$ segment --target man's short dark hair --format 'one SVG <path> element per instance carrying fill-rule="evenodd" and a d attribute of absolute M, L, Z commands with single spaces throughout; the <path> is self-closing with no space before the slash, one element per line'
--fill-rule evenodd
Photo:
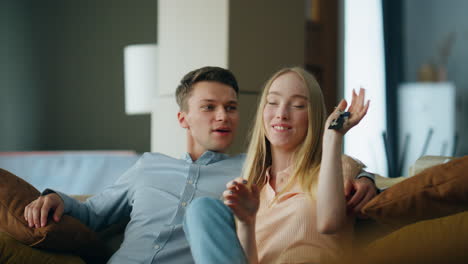
<path fill-rule="evenodd" d="M 237 95 L 239 90 L 236 78 L 231 71 L 220 67 L 207 66 L 192 71 L 188 73 L 183 77 L 178 86 L 176 92 L 176 100 L 178 105 L 181 110 L 188 110 L 187 101 L 193 89 L 194 84 L 198 82 L 205 81 L 212 81 L 221 83 L 229 86 L 233 88 Z"/>

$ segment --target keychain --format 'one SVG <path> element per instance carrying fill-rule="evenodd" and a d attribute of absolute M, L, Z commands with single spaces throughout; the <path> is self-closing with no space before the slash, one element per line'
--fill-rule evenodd
<path fill-rule="evenodd" d="M 346 122 L 350 115 L 350 112 L 344 112 L 340 110 L 338 110 L 339 112 L 340 113 L 338 118 L 333 120 L 328 128 L 329 129 L 333 129 L 338 130 L 342 128 L 344 123 L 345 122 Z"/>

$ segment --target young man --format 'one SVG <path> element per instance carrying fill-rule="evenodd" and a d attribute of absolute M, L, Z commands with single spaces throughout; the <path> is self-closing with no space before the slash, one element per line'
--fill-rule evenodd
<path fill-rule="evenodd" d="M 120 248 L 110 259 L 108 263 L 194 263 L 182 227 L 182 223 L 186 207 L 195 197 L 206 196 L 219 198 L 224 190 L 227 182 L 239 176 L 244 159 L 244 154 L 232 157 L 223 154 L 233 141 L 239 118 L 237 107 L 238 84 L 234 76 L 230 71 L 217 67 L 204 67 L 193 71 L 184 76 L 177 89 L 176 96 L 180 109 L 178 119 L 181 126 L 186 129 L 187 141 L 187 153 L 183 159 L 176 159 L 157 153 L 145 153 L 134 166 L 121 176 L 116 183 L 101 193 L 92 197 L 83 204 L 58 191 L 44 190 L 43 195 L 26 207 L 24 215 L 31 227 L 38 227 L 46 225 L 49 211 L 53 211 L 54 220 L 59 221 L 63 213 L 73 216 L 94 230 L 99 230 L 125 217 L 131 217 L 125 231 L 125 238 Z M 357 202 L 366 203 L 365 197 L 375 189 L 372 182 L 364 177 L 355 181 Z"/>

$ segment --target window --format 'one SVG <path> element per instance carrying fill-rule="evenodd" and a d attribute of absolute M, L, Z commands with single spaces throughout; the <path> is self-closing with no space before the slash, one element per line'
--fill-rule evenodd
<path fill-rule="evenodd" d="M 378 173 L 382 175 L 387 175 L 387 168 L 386 157 L 382 134 L 386 129 L 386 118 L 385 111 L 386 107 L 385 92 L 385 66 L 382 9 L 380 0 L 344 0 L 344 95 L 350 105 L 351 101 L 352 88 L 358 90 L 361 86 L 366 89 L 366 95 L 371 101 L 368 113 L 364 120 L 346 135 L 344 145 L 344 152 L 349 155 L 358 158 L 368 166 L 369 171 Z"/>

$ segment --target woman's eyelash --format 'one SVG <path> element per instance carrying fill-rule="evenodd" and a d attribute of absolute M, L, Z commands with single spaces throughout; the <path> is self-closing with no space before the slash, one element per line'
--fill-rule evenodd
<path fill-rule="evenodd" d="M 293 105 L 293 107 L 298 108 L 302 108 L 300 109 L 305 108 L 305 105 Z"/>

